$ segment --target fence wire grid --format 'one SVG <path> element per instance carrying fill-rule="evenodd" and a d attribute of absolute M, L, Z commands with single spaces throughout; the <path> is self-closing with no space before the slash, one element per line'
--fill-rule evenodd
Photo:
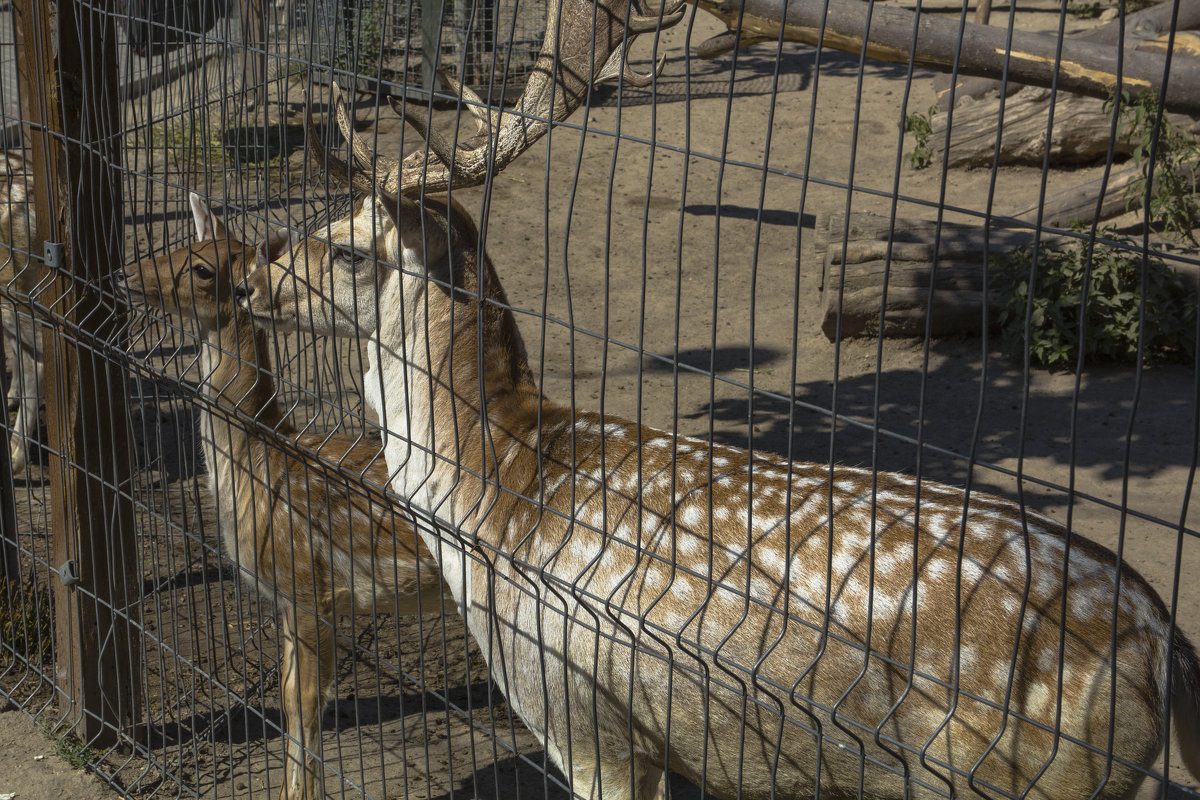
<path fill-rule="evenodd" d="M 836 0 L 648 5 L 628 0 L 463 1 L 200 0 L 20 1 L 0 13 L 0 101 L 5 142 L 0 279 L 9 455 L 0 459 L 0 695 L 125 798 L 1191 798 L 1200 797 L 1200 553 L 1193 496 L 1199 447 L 1200 0 L 986 3 Z"/>

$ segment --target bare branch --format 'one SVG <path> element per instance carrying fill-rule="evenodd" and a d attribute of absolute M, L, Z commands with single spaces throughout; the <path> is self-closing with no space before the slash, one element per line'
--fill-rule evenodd
<path fill-rule="evenodd" d="M 521 95 L 511 110 L 489 109 L 477 94 L 443 73 L 441 79 L 480 122 L 480 129 L 456 147 L 404 101 L 389 97 L 392 108 L 425 139 L 428 145 L 400 160 L 376 154 L 354 130 L 352 116 L 336 83 L 333 87 L 331 107 L 338 126 L 351 146 L 351 165 L 315 147 L 330 173 L 365 191 L 365 180 L 374 180 L 374 188 L 391 199 L 483 184 L 490 169 L 497 174 L 544 135 L 553 123 L 567 119 L 585 100 L 594 85 L 603 80 L 619 78 L 634 86 L 647 86 L 660 72 L 665 60 L 660 58 L 651 72 L 641 75 L 626 62 L 630 45 L 638 35 L 659 31 L 677 24 L 686 14 L 685 0 L 670 0 L 655 14 L 641 13 L 640 0 L 550 0 L 545 38 Z"/>
<path fill-rule="evenodd" d="M 409 155 L 379 183 L 384 193 L 413 195 L 481 184 L 490 168 L 497 174 L 541 138 L 553 123 L 565 120 L 583 103 L 595 83 L 618 76 L 634 86 L 649 85 L 665 63 L 661 58 L 651 73 L 639 74 L 626 63 L 629 47 L 638 35 L 659 31 L 679 23 L 687 11 L 683 0 L 669 0 L 657 14 L 642 14 L 636 0 L 552 0 L 548 7 L 546 34 L 521 96 L 510 111 L 478 112 L 485 104 L 473 93 L 444 76 L 444 80 L 481 121 L 481 130 L 455 148 L 424 121 L 393 101 L 392 106 L 420 131 L 430 146 Z M 438 161 L 427 160 L 427 152 L 432 152 Z"/>

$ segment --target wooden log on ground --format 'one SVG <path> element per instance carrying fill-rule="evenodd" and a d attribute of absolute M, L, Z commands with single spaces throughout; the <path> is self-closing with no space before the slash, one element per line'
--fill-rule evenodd
<path fill-rule="evenodd" d="M 984 231 L 980 226 L 943 222 L 939 230 L 935 220 L 896 220 L 893 227 L 888 217 L 859 212 L 851 214 L 848 231 L 844 214 L 831 214 L 817 221 L 815 253 L 822 261 L 821 329 L 829 339 L 866 335 L 900 336 L 924 336 L 928 325 L 932 336 L 976 334 L 982 331 L 984 300 L 982 285 L 984 258 Z M 988 256 L 993 257 L 1033 241 L 1033 231 L 993 227 L 988 238 Z M 991 297 L 988 302 L 993 308 L 997 298 Z"/>
<path fill-rule="evenodd" d="M 1142 173 L 1140 167 L 1125 167 L 1111 172 L 1106 184 L 1101 176 L 1047 196 L 1042 204 L 1035 200 L 1031 204 L 1015 209 L 1006 216 L 1033 223 L 1037 222 L 1040 208 L 1042 225 L 1067 229 L 1077 223 L 1090 224 L 1097 215 L 1097 202 L 1103 190 L 1103 199 L 1097 219 L 1102 222 L 1123 214 L 1127 209 L 1125 193 L 1130 183 Z"/>
<path fill-rule="evenodd" d="M 1174 0 L 1168 1 L 1125 16 L 1125 47 L 1132 49 L 1164 37 L 1171 29 L 1174 15 L 1174 28 L 1178 32 L 1200 29 L 1200 0 L 1180 0 L 1177 16 L 1174 7 Z M 1001 85 L 999 78 L 960 75 L 956 79 L 954 101 L 956 105 L 967 99 L 977 99 L 988 94 L 999 95 Z M 1075 40 L 1115 46 L 1121 37 L 1122 27 L 1118 18 L 1108 23 L 1071 37 Z M 937 87 L 939 108 L 945 112 L 949 107 L 950 94 L 949 87 L 949 75 L 939 80 Z M 1011 94 L 1020 89 L 1022 84 L 1009 81 L 1006 94 Z M 1191 44 L 1182 43 L 1185 50 L 1191 52 Z"/>
<path fill-rule="evenodd" d="M 946 126 L 950 124 L 948 167 L 990 167 L 998 155 L 1000 164 L 1025 164 L 1041 166 L 1049 146 L 1050 163 L 1055 165 L 1093 163 L 1106 157 L 1111 133 L 1111 110 L 1106 113 L 1103 100 L 1060 92 L 1053 101 L 1054 127 L 1048 130 L 1052 91 L 1039 87 L 1026 86 L 1009 98 L 987 97 L 959 105 L 951 116 L 947 114 L 934 114 L 931 120 L 932 131 L 929 140 L 933 152 L 932 163 L 940 164 L 947 146 Z M 1200 135 L 1200 120 L 1184 114 L 1167 114 L 1168 122 L 1195 135 Z M 1120 137 L 1113 143 L 1115 155 L 1126 155 L 1134 149 L 1127 137 Z M 1003 132 L 997 129 L 1003 101 Z"/>
<path fill-rule="evenodd" d="M 1120 65 L 1113 46 L 1069 39 L 1060 43 L 1057 36 L 1021 31 L 1014 32 L 1010 43 L 1005 28 L 964 23 L 961 32 L 958 20 L 925 13 L 918 18 L 910 10 L 852 0 L 691 0 L 700 8 L 718 17 L 732 30 L 737 30 L 741 41 L 783 40 L 819 44 L 886 62 L 908 64 L 911 57 L 916 66 L 961 74 L 1000 77 L 1006 71 L 1011 82 L 1049 87 L 1055 82 L 1059 90 L 1104 98 L 1113 92 L 1119 71 L 1124 89 L 1159 92 L 1165 69 L 1165 57 L 1157 53 L 1126 51 Z M 1200 114 L 1200 59 L 1175 55 L 1163 105 L 1173 112 Z"/>

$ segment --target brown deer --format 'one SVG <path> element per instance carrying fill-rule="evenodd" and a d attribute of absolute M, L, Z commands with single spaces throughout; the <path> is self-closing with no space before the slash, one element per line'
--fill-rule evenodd
<path fill-rule="evenodd" d="M 968 795 L 1043 798 L 1131 798 L 1163 747 L 1172 719 L 1188 771 L 1200 778 L 1200 663 L 1154 589 L 1113 552 L 1014 502 L 900 474 L 789 460 L 686 437 L 556 404 L 539 393 L 501 283 L 468 215 L 443 199 L 421 195 L 422 180 L 391 161 L 388 174 L 366 184 L 375 156 L 347 123 L 349 114 L 335 95 L 335 109 L 358 165 L 331 165 L 375 193 L 320 241 L 309 238 L 251 273 L 243 303 L 262 324 L 371 337 L 368 400 L 382 420 L 392 490 L 408 503 L 497 684 L 580 797 L 664 797 L 664 769 L 680 773 L 718 798 L 833 797 L 919 798 Z"/>
<path fill-rule="evenodd" d="M 14 473 L 22 472 L 28 461 L 28 449 L 37 433 L 42 396 L 43 362 L 41 354 L 41 331 L 34 319 L 31 299 L 48 276 L 37 260 L 30 257 L 35 238 L 35 220 L 31 178 L 23 158 L 14 153 L 4 153 L 4 173 L 0 178 L 0 288 L 5 293 L 0 300 L 0 326 L 9 356 L 8 366 L 12 374 L 7 396 L 7 409 L 16 413 L 10 438 L 11 464 Z"/>
<path fill-rule="evenodd" d="M 334 675 L 334 620 L 343 613 L 407 613 L 441 611 L 442 593 L 438 566 L 416 537 L 410 521 L 380 491 L 389 477 L 378 446 L 360 437 L 331 433 L 297 432 L 279 404 L 271 370 L 269 333 L 256 329 L 235 304 L 235 290 L 256 258 L 256 251 L 233 238 L 198 195 L 189 196 L 198 238 L 195 243 L 127 267 L 122 278 L 131 301 L 192 320 L 202 334 L 200 363 L 207 400 L 201 403 L 201 436 L 209 489 L 215 497 L 222 545 L 243 578 L 276 603 L 283 647 L 282 707 L 286 721 L 287 770 L 280 800 L 323 797 L 323 782 L 316 760 L 320 747 L 320 722 Z M 276 255 L 287 245 L 287 236 L 272 236 L 261 255 Z"/>

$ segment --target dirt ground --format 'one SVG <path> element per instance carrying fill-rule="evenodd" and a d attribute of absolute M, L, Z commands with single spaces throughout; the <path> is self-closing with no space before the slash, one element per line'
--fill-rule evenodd
<path fill-rule="evenodd" d="M 497 176 L 490 188 L 455 195 L 482 220 L 488 248 L 516 310 L 534 369 L 549 397 L 681 433 L 816 461 L 878 466 L 1018 498 L 1120 553 L 1176 606 L 1182 628 L 1200 641 L 1200 540 L 1177 532 L 1181 518 L 1195 525 L 1189 490 L 1195 458 L 1195 375 L 1185 367 L 1094 367 L 1080 376 L 1023 370 L 978 336 L 830 341 L 820 330 L 822 269 L 813 247 L 829 215 L 850 210 L 889 214 L 897 192 L 899 218 L 967 220 L 957 209 L 1006 213 L 1035 200 L 1043 172 L 1036 166 L 1004 166 L 999 171 L 916 169 L 900 164 L 902 103 L 914 114 L 935 101 L 935 74 L 860 60 L 827 50 L 816 69 L 812 48 L 788 44 L 779 58 L 768 44 L 706 63 L 689 56 L 689 48 L 722 29 L 702 13 L 662 38 L 665 66 L 654 91 L 604 87 L 595 102 Z M 257 796 L 278 782 L 281 750 L 272 622 L 216 563 L 210 502 L 198 494 L 186 393 L 166 375 L 190 376 L 186 338 L 160 330 L 130 347 L 137 375 L 134 413 L 143 469 L 144 569 L 153 591 L 145 606 L 152 726 L 146 756 L 109 755 L 103 766 L 131 796 L 174 796 L 173 779 L 204 797 Z M 324 744 L 332 796 L 491 797 L 561 795 L 540 771 L 544 756 L 489 683 L 457 617 L 355 624 L 343 641 L 336 701 L 325 714 Z M 362 413 L 356 389 L 358 354 L 344 344 L 300 340 L 280 346 L 281 369 L 300 386 L 297 416 L 332 426 Z M 300 198 L 316 188 L 299 182 L 305 155 L 295 149 L 261 203 L 246 176 L 195 173 L 184 180 L 248 213 L 249 226 L 262 233 L 262 218 L 294 226 L 321 204 Z M 182 236 L 188 221 L 173 185 L 164 215 L 131 212 L 130 257 Z M 270 114 L 294 133 L 305 88 L 295 81 L 271 99 Z M 1039 29 L 1057 25 L 1056 4 L 1039 0 L 1020 5 L 1017 27 Z M 417 142 L 399 143 L 399 120 L 384 107 L 375 126 L 380 150 L 409 152 Z M 1097 176 L 1102 168 L 1072 166 L 1045 175 L 1048 194 Z M 60 796 L 30 769 L 17 799 Z M 355 109 L 365 130 L 378 112 L 361 96 Z M 1195 791 L 1200 784 L 1182 774 L 1173 751 L 1171 779 Z M 695 788 L 675 783 L 672 797 L 695 797 Z M 958 14 L 951 4 L 925 3 L 924 10 Z M 443 110 L 434 121 L 449 132 L 454 120 Z M 1097 23 L 1071 19 L 1068 33 Z"/>
<path fill-rule="evenodd" d="M 5 705 L 0 710 L 0 796 L 16 800 L 55 800 L 59 798 L 93 798 L 97 800 L 119 796 L 113 789 L 83 769 L 71 766 L 53 749 L 53 742 L 44 736 L 33 721 L 20 712 Z"/>

